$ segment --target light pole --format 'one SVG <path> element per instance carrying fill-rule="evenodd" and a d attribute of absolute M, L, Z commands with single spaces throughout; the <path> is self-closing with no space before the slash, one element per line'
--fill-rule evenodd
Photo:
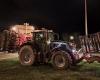
<path fill-rule="evenodd" d="M 86 36 L 85 40 L 86 46 L 85 45 L 86 51 L 87 52 L 89 52 L 89 46 L 87 45 L 88 43 L 88 32 L 87 19 L 87 0 L 85 0 L 85 36 Z"/>
<path fill-rule="evenodd" d="M 85 0 L 85 35 L 88 36 L 88 32 L 87 21 L 87 0 Z"/>

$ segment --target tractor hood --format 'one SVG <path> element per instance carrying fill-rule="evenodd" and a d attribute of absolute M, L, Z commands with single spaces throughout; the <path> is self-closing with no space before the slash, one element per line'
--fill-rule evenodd
<path fill-rule="evenodd" d="M 68 43 L 59 41 L 60 42 L 56 41 L 58 42 L 51 42 L 50 44 L 52 49 L 57 48 L 59 48 L 65 51 L 73 52 L 72 51 L 72 50 Z"/>
<path fill-rule="evenodd" d="M 54 47 L 52 48 L 57 47 L 66 46 L 67 44 L 68 43 L 60 42 L 53 42 L 50 44 Z"/>

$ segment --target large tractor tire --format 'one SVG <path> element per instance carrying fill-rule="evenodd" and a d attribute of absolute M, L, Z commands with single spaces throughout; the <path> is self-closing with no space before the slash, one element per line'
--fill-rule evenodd
<path fill-rule="evenodd" d="M 71 63 L 72 61 L 70 56 L 67 52 L 63 51 L 57 51 L 55 52 L 54 52 L 51 58 L 51 62 L 53 67 L 56 69 L 63 70 L 64 69 L 68 69 L 71 65 Z"/>
<path fill-rule="evenodd" d="M 31 46 L 27 45 L 25 46 L 24 46 L 20 49 L 19 54 L 19 60 L 22 65 L 24 65 L 29 66 L 34 64 L 35 62 L 35 58 L 36 50 L 35 49 L 33 50 Z"/>

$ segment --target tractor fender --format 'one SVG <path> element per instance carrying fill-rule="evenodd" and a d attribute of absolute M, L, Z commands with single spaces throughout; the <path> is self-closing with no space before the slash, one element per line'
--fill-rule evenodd
<path fill-rule="evenodd" d="M 64 50 L 60 49 L 61 48 L 57 48 L 55 49 L 51 52 L 51 56 L 50 56 L 49 60 L 52 60 L 52 56 L 57 54 L 55 53 L 58 51 L 60 51 L 64 53 L 64 55 L 67 55 L 71 65 L 72 64 L 73 64 L 72 60 L 73 61 L 69 53 Z"/>
<path fill-rule="evenodd" d="M 26 45 L 30 45 L 32 48 L 32 43 L 28 43 L 30 42 L 27 43 L 23 43 L 23 44 L 19 46 L 19 49 Z"/>
<path fill-rule="evenodd" d="M 28 45 L 32 47 L 32 49 L 36 49 L 36 52 L 37 54 L 39 50 L 39 46 L 36 44 L 30 43 L 32 42 L 28 42 L 23 44 L 19 47 L 18 51 L 19 53 L 19 51 L 23 46 Z"/>

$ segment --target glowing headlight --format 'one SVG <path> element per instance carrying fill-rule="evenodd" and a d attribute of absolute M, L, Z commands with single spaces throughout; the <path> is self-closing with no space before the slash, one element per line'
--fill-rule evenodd
<path fill-rule="evenodd" d="M 11 30 L 16 31 L 16 27 L 12 27 Z"/>
<path fill-rule="evenodd" d="M 35 30 L 35 27 L 30 28 L 33 30 Z"/>
<path fill-rule="evenodd" d="M 77 51 L 73 49 L 72 52 L 75 53 Z"/>
<path fill-rule="evenodd" d="M 70 36 L 70 40 L 74 40 L 74 36 Z"/>

